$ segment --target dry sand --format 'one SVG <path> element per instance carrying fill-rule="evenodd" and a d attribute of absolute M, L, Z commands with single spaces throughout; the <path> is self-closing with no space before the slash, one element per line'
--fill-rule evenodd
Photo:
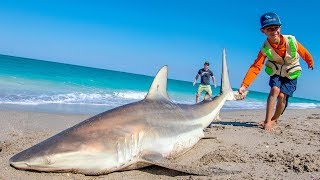
<path fill-rule="evenodd" d="M 320 109 L 305 109 L 303 110 L 287 110 L 281 118 L 279 124 L 272 133 L 267 133 L 256 125 L 264 116 L 264 110 L 251 110 L 245 111 L 223 112 L 220 115 L 222 120 L 213 123 L 211 128 L 205 128 L 206 138 L 201 140 L 188 152 L 174 161 L 179 164 L 195 168 L 207 167 L 220 168 L 233 172 L 235 170 L 240 172 L 232 173 L 220 174 L 213 171 L 211 176 L 197 176 L 176 171 L 156 166 L 151 166 L 143 169 L 121 172 L 117 172 L 106 175 L 98 176 L 85 176 L 80 174 L 62 173 L 43 173 L 17 170 L 11 167 L 8 163 L 9 158 L 15 154 L 89 117 L 91 115 L 70 115 L 14 111 L 0 111 L 0 170 L 0 179 L 118 179 L 292 179 L 320 179 Z"/>

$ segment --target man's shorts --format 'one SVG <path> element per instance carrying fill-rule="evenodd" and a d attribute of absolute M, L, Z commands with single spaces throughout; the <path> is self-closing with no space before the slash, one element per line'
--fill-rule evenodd
<path fill-rule="evenodd" d="M 278 75 L 274 75 L 270 77 L 269 85 L 271 88 L 275 86 L 280 88 L 280 91 L 289 96 L 292 96 L 294 91 L 296 90 L 297 82 L 297 78 L 293 80 L 291 80 L 285 77 L 282 77 Z"/>
<path fill-rule="evenodd" d="M 201 94 L 202 91 L 206 91 L 211 97 L 212 93 L 211 86 L 209 85 L 200 84 L 197 91 L 198 94 Z"/>

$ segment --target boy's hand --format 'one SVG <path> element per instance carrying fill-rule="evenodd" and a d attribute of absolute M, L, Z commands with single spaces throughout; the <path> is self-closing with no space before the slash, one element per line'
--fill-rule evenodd
<path fill-rule="evenodd" d="M 308 68 L 309 69 L 313 70 L 313 65 L 309 65 Z"/>
<path fill-rule="evenodd" d="M 241 100 L 245 99 L 247 94 L 248 94 L 248 90 L 245 90 L 241 95 L 239 91 L 234 91 L 234 96 L 233 100 Z"/>
<path fill-rule="evenodd" d="M 245 99 L 247 94 L 248 94 L 248 91 L 246 87 L 245 86 L 241 86 L 238 90 L 238 92 L 233 94 L 235 95 L 234 96 L 236 100 L 241 100 Z"/>
<path fill-rule="evenodd" d="M 239 94 L 242 94 L 246 91 L 246 87 L 245 86 L 241 86 L 238 90 Z"/>

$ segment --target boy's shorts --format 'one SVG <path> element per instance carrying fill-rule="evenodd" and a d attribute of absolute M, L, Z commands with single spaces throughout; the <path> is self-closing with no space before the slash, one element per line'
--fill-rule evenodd
<path fill-rule="evenodd" d="M 211 97 L 212 93 L 211 86 L 209 85 L 200 84 L 197 91 L 198 94 L 201 94 L 202 91 L 206 91 Z"/>
<path fill-rule="evenodd" d="M 289 96 L 292 96 L 294 91 L 296 90 L 297 82 L 297 78 L 292 80 L 289 79 L 285 77 L 282 77 L 278 75 L 274 75 L 270 77 L 269 85 L 271 88 L 275 86 L 280 88 L 280 91 Z"/>

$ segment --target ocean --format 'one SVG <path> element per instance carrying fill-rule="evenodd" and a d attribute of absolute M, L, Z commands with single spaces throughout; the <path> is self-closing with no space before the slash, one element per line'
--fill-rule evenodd
<path fill-rule="evenodd" d="M 145 97 L 154 77 L 109 70 L 86 67 L 52 62 L 4 55 L 0 55 L 0 60 L 1 64 L 0 69 L 0 109 L 5 110 L 23 110 L 41 112 L 77 114 L 95 114 L 129 103 L 141 100 Z M 195 103 L 195 94 L 197 86 L 192 86 L 192 82 L 168 79 L 168 93 L 171 99 L 176 103 L 191 104 Z M 222 110 L 224 111 L 246 109 L 264 109 L 265 107 L 268 94 L 260 92 L 250 91 L 247 97 L 244 101 L 230 101 L 226 102 Z M 320 108 L 320 101 L 291 97 L 288 108 L 302 109 L 309 108 Z M 213 95 L 217 95 L 221 89 L 213 87 Z"/>

